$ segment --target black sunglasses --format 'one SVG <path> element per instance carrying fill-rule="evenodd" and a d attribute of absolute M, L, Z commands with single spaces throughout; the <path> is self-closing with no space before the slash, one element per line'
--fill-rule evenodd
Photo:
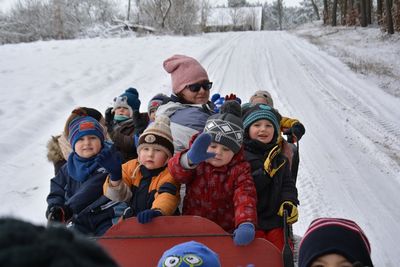
<path fill-rule="evenodd" d="M 187 88 L 192 92 L 199 92 L 202 87 L 205 90 L 210 90 L 212 87 L 213 83 L 211 82 L 205 82 L 203 83 L 199 83 L 188 85 Z"/>

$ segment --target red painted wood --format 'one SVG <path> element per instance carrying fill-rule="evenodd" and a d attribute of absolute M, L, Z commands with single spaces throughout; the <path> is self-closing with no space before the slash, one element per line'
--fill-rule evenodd
<path fill-rule="evenodd" d="M 232 237 L 216 224 L 204 218 L 195 216 L 162 216 L 154 219 L 151 223 L 142 225 L 137 222 L 136 218 L 130 218 L 112 227 L 104 236 L 98 239 L 99 244 L 106 249 L 122 267 L 138 266 L 149 267 L 156 266 L 159 259 L 164 251 L 177 244 L 188 241 L 193 240 L 203 243 L 216 252 L 220 256 L 221 265 L 225 267 L 235 266 L 241 266 L 246 267 L 249 263 L 259 267 L 267 266 L 270 267 L 283 267 L 282 257 L 279 251 L 270 243 L 263 239 L 256 239 L 250 245 L 242 247 L 235 246 L 233 242 Z"/>

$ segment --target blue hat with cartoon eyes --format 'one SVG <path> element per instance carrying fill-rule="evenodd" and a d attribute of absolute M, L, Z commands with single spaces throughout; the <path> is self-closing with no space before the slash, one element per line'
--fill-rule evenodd
<path fill-rule="evenodd" d="M 188 242 L 182 243 L 175 246 L 164 252 L 164 253 L 158 263 L 157 267 L 193 267 L 197 266 L 210 267 L 221 267 L 218 255 L 213 251 L 203 244 L 195 241 L 190 241 Z"/>

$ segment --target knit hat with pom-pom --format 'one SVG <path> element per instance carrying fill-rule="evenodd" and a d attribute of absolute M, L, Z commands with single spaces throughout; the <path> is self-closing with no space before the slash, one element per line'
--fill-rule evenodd
<path fill-rule="evenodd" d="M 170 159 L 174 153 L 174 149 L 173 140 L 170 127 L 170 120 L 167 116 L 163 115 L 156 116 L 155 122 L 149 125 L 144 132 L 140 135 L 137 148 L 137 152 L 139 155 L 140 150 L 146 146 L 152 146 L 157 148 L 163 151 L 167 154 Z"/>
<path fill-rule="evenodd" d="M 115 112 L 115 110 L 119 107 L 123 107 L 127 108 L 130 112 L 130 117 L 134 116 L 133 115 L 133 111 L 138 111 L 140 108 L 141 102 L 139 99 L 139 95 L 138 91 L 134 88 L 130 87 L 122 94 L 114 99 L 113 110 L 111 111 Z"/>
<path fill-rule="evenodd" d="M 210 116 L 205 125 L 204 132 L 209 133 L 212 137 L 212 141 L 223 145 L 227 147 L 232 150 L 236 154 L 240 150 L 243 140 L 243 125 L 241 117 L 241 109 L 240 105 L 237 101 L 233 100 L 226 101 L 221 107 L 220 112 L 221 113 Z"/>
<path fill-rule="evenodd" d="M 174 55 L 164 61 L 163 66 L 166 71 L 171 74 L 172 86 L 173 92 L 176 94 L 180 93 L 186 86 L 204 81 L 209 81 L 209 79 L 206 71 L 200 64 L 196 59 L 183 55 Z"/>

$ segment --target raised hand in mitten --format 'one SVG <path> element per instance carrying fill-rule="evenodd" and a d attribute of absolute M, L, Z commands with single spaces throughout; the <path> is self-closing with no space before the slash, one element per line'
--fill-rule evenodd
<path fill-rule="evenodd" d="M 288 142 L 293 143 L 294 143 L 300 140 L 305 133 L 305 129 L 303 125 L 299 122 L 296 122 L 292 127 L 284 131 L 283 133 L 288 136 Z"/>
<path fill-rule="evenodd" d="M 106 109 L 105 114 L 105 118 L 107 129 L 112 129 L 113 122 L 114 116 L 114 112 L 113 114 L 112 109 L 114 108 L 110 107 Z"/>
<path fill-rule="evenodd" d="M 120 152 L 117 151 L 114 145 L 109 148 L 108 147 L 104 147 L 101 152 L 97 155 L 96 160 L 96 162 L 110 173 L 110 179 L 113 181 L 117 181 L 121 179 L 122 179 L 122 166 L 121 168 L 122 162 Z"/>
<path fill-rule="evenodd" d="M 299 122 L 295 123 L 292 127 L 291 126 L 292 134 L 296 136 L 298 142 L 300 140 L 305 133 L 305 129 L 304 125 Z"/>
<path fill-rule="evenodd" d="M 281 205 L 277 214 L 283 217 L 283 211 L 286 210 L 287 210 L 288 215 L 287 222 L 290 224 L 297 222 L 298 218 L 298 211 L 297 206 L 290 201 L 284 201 Z"/>
<path fill-rule="evenodd" d="M 241 104 L 242 100 L 241 102 L 241 99 L 234 94 L 231 93 L 230 95 L 226 95 L 225 97 L 225 101 L 232 100 L 234 100 L 240 104 Z"/>
<path fill-rule="evenodd" d="M 188 158 L 190 162 L 188 163 L 196 165 L 206 160 L 215 156 L 215 153 L 213 153 L 207 152 L 208 146 L 211 144 L 212 140 L 212 136 L 207 133 L 201 133 L 195 140 L 191 147 L 187 153 L 187 158 Z"/>
<path fill-rule="evenodd" d="M 60 206 L 56 205 L 49 208 L 47 217 L 48 221 L 55 222 L 60 222 L 64 223 L 68 221 L 72 216 L 73 213 L 71 209 L 67 206 Z"/>
<path fill-rule="evenodd" d="M 142 211 L 137 214 L 137 219 L 139 223 L 144 224 L 148 223 L 154 218 L 162 215 L 161 211 L 153 209 L 148 209 L 143 211 Z"/>
<path fill-rule="evenodd" d="M 254 240 L 255 236 L 255 228 L 253 224 L 248 222 L 247 222 L 239 225 L 237 229 L 234 231 L 233 236 L 234 241 L 235 245 L 240 246 L 244 246 L 249 244 Z"/>

